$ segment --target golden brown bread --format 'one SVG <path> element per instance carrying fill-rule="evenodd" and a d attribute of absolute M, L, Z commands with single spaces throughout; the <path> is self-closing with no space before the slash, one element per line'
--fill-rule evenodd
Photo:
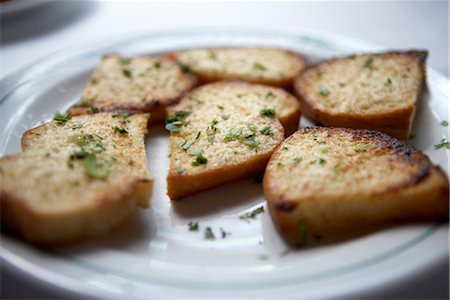
<path fill-rule="evenodd" d="M 417 106 L 421 95 L 425 80 L 425 63 L 428 52 L 422 51 L 407 51 L 403 52 L 390 52 L 374 54 L 364 54 L 328 60 L 308 69 L 295 80 L 295 90 L 301 101 L 305 115 L 325 126 L 374 129 L 382 131 L 401 139 L 409 138 Z"/>
<path fill-rule="evenodd" d="M 186 72 L 172 59 L 149 56 L 123 57 L 116 55 L 108 55 L 103 57 L 86 86 L 80 101 L 69 110 L 74 115 L 96 112 L 96 110 L 110 112 L 130 111 L 151 113 L 150 123 L 162 123 L 165 118 L 165 108 L 176 102 L 187 92 L 196 85 L 197 79 L 192 73 Z"/>
<path fill-rule="evenodd" d="M 199 77 L 202 82 L 208 82 L 224 80 L 238 80 L 286 88 L 291 88 L 294 79 L 304 68 L 306 64 L 301 55 L 287 50 L 274 48 L 219 48 L 215 49 L 191 49 L 172 53 L 168 56 L 173 57 L 186 67 L 193 71 Z"/>
<path fill-rule="evenodd" d="M 270 214 L 280 233 L 290 242 L 299 243 L 305 239 L 305 227 L 309 234 L 323 234 L 349 231 L 357 229 L 388 225 L 408 221 L 436 220 L 448 217 L 449 203 L 449 186 L 447 177 L 439 167 L 433 165 L 427 156 L 398 140 L 378 131 L 318 127 L 299 130 L 281 144 L 271 158 L 266 169 L 264 180 L 264 192 L 268 203 Z"/>
<path fill-rule="evenodd" d="M 282 89 L 239 82 L 218 82 L 202 86 L 193 90 L 176 105 L 169 108 L 169 118 L 166 127 L 172 131 L 170 137 L 171 151 L 170 168 L 167 180 L 169 197 L 174 200 L 220 185 L 224 183 L 253 175 L 263 170 L 275 147 L 283 140 L 284 130 L 278 118 L 292 130 L 298 126 L 299 108 L 297 100 Z"/>
<path fill-rule="evenodd" d="M 0 158 L 0 197 L 2 224 L 18 231 L 28 240 L 44 244 L 52 244 L 70 242 L 100 234 L 109 230 L 118 224 L 132 213 L 136 206 L 147 207 L 153 184 L 153 180 L 147 169 L 147 161 L 144 144 L 148 114 L 139 114 L 131 116 L 107 113 L 101 113 L 93 115 L 83 115 L 60 121 L 52 121 L 28 131 L 23 135 L 22 142 L 24 153 Z"/>

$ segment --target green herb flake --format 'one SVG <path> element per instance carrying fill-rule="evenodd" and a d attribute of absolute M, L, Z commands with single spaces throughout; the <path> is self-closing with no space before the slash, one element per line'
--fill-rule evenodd
<path fill-rule="evenodd" d="M 450 149 L 450 142 L 445 138 L 443 138 L 439 144 L 434 145 L 434 149 L 437 150 L 443 148 Z"/>
<path fill-rule="evenodd" d="M 228 142 L 233 141 L 239 138 L 242 132 L 242 129 L 238 128 L 231 128 L 227 134 L 224 138 L 224 141 Z"/>
<path fill-rule="evenodd" d="M 187 64 L 181 64 L 180 67 L 182 72 L 186 74 L 188 73 L 192 74 L 194 73 L 191 67 Z"/>
<path fill-rule="evenodd" d="M 215 238 L 215 236 L 211 228 L 212 227 L 206 227 L 205 230 L 204 234 L 204 238 L 208 240 L 214 240 Z"/>
<path fill-rule="evenodd" d="M 194 144 L 199 138 L 201 134 L 201 132 L 199 131 L 196 136 L 193 140 L 187 141 L 182 145 L 182 149 L 186 150 Z"/>
<path fill-rule="evenodd" d="M 264 206 L 260 206 L 250 212 L 245 213 L 240 216 L 239 215 L 239 219 L 246 220 L 251 219 L 255 219 L 257 215 L 261 214 L 265 212 Z"/>
<path fill-rule="evenodd" d="M 189 153 L 189 155 L 193 156 L 197 156 L 203 153 L 203 149 L 201 148 L 196 148 L 192 150 Z"/>
<path fill-rule="evenodd" d="M 228 235 L 231 235 L 231 233 L 226 231 L 222 228 L 220 228 L 221 236 L 222 239 L 226 238 Z"/>
<path fill-rule="evenodd" d="M 224 120 L 228 120 L 229 119 L 231 115 L 229 114 L 225 114 L 220 117 Z"/>
<path fill-rule="evenodd" d="M 274 93 L 271 91 L 269 91 L 266 95 L 265 97 L 267 98 L 265 99 L 270 98 L 275 98 L 276 97 Z"/>
<path fill-rule="evenodd" d="M 449 125 L 448 121 L 445 120 L 441 122 L 440 125 L 443 126 L 447 127 Z"/>
<path fill-rule="evenodd" d="M 245 144 L 253 148 L 255 148 L 259 146 L 260 144 L 260 142 L 256 141 L 254 135 L 250 135 L 245 138 L 244 143 Z"/>
<path fill-rule="evenodd" d="M 62 114 L 58 112 L 57 112 L 54 117 L 53 120 L 57 121 L 58 126 L 59 125 L 63 125 L 72 118 L 72 114 L 70 112 L 64 113 L 66 114 Z"/>
<path fill-rule="evenodd" d="M 360 144 L 355 147 L 355 152 L 357 153 L 361 153 L 366 152 L 374 148 L 374 146 L 370 144 Z"/>
<path fill-rule="evenodd" d="M 121 127 L 115 126 L 113 126 L 112 129 L 113 129 L 115 133 L 125 134 L 129 132 L 125 129 Z"/>
<path fill-rule="evenodd" d="M 128 78 L 132 78 L 132 73 L 130 69 L 128 69 L 124 68 L 123 70 L 122 68 L 122 72 L 124 76 Z"/>
<path fill-rule="evenodd" d="M 220 105 L 217 105 L 217 106 L 220 110 L 224 110 L 224 106 Z"/>
<path fill-rule="evenodd" d="M 180 130 L 180 128 L 172 123 L 169 123 L 165 125 L 165 129 L 170 131 L 173 132 L 179 132 Z"/>
<path fill-rule="evenodd" d="M 321 165 L 325 164 L 326 162 L 326 160 L 322 158 L 319 158 L 317 161 L 318 164 Z"/>
<path fill-rule="evenodd" d="M 298 165 L 302 160 L 302 158 L 301 157 L 297 157 L 296 159 L 295 157 L 293 161 L 294 165 Z"/>
<path fill-rule="evenodd" d="M 261 134 L 269 136 L 272 135 L 272 130 L 270 126 L 266 126 L 261 130 L 260 131 Z"/>
<path fill-rule="evenodd" d="M 392 80 L 389 78 L 388 77 L 385 83 L 386 87 L 387 86 L 392 84 Z"/>
<path fill-rule="evenodd" d="M 260 115 L 263 116 L 271 117 L 271 118 L 276 116 L 276 111 L 274 109 L 268 108 L 264 108 L 260 111 Z"/>
<path fill-rule="evenodd" d="M 305 245 L 307 241 L 308 237 L 308 224 L 306 221 L 302 220 L 301 219 L 298 223 L 299 239 L 299 244 L 301 245 Z"/>
<path fill-rule="evenodd" d="M 154 65 L 153 64 L 154 68 L 159 69 L 161 67 L 161 63 L 158 61 L 153 63 L 155 64 Z"/>
<path fill-rule="evenodd" d="M 96 178 L 100 178 L 100 179 L 104 178 L 108 176 L 110 167 L 111 167 L 111 163 L 108 161 L 98 161 L 96 157 L 96 155 L 91 153 L 86 157 L 85 157 L 83 161 L 83 165 L 86 175 Z"/>
<path fill-rule="evenodd" d="M 289 150 L 288 147 L 284 146 L 282 147 L 282 151 L 286 151 Z"/>
<path fill-rule="evenodd" d="M 180 131 L 180 127 L 187 124 L 187 123 L 185 119 L 190 115 L 190 112 L 183 111 L 179 111 L 174 114 L 167 117 L 166 122 L 165 128 L 170 131 L 173 132 L 178 132 Z"/>
<path fill-rule="evenodd" d="M 199 224 L 196 222 L 190 222 L 189 221 L 188 226 L 189 231 L 198 231 L 199 229 Z"/>
<path fill-rule="evenodd" d="M 99 110 L 97 106 L 93 105 L 92 107 L 91 105 L 91 110 L 93 114 L 99 113 Z"/>
<path fill-rule="evenodd" d="M 200 153 L 192 163 L 193 166 L 199 166 L 205 164 L 207 164 L 208 160 L 201 154 Z"/>
<path fill-rule="evenodd" d="M 370 70 L 373 70 L 373 57 L 369 57 L 364 63 L 364 68 L 366 68 Z"/>
<path fill-rule="evenodd" d="M 322 86 L 319 90 L 319 95 L 322 96 L 327 96 L 331 93 L 330 92 L 327 88 L 323 87 Z"/>
<path fill-rule="evenodd" d="M 256 62 L 253 64 L 253 68 L 257 70 L 263 71 L 267 70 L 266 66 L 258 62 Z"/>

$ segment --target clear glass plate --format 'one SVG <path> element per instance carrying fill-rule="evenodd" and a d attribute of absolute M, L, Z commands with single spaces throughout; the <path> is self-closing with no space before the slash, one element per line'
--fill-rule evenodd
<path fill-rule="evenodd" d="M 168 133 L 160 126 L 152 126 L 147 141 L 149 168 L 156 179 L 151 209 L 139 211 L 135 217 L 116 230 L 93 241 L 69 247 L 46 249 L 35 247 L 11 236 L 2 235 L 1 256 L 5 266 L 48 287 L 61 289 L 71 294 L 112 299 L 163 299 L 176 298 L 205 299 L 250 298 L 260 299 L 299 298 L 359 297 L 394 286 L 417 276 L 444 261 L 448 254 L 448 224 L 411 224 L 392 228 L 330 244 L 323 243 L 296 250 L 287 248 L 275 230 L 267 213 L 248 221 L 240 220 L 240 215 L 264 203 L 263 188 L 252 180 L 236 182 L 192 197 L 173 205 L 166 195 L 166 178 L 168 167 Z M 252 46 L 275 46 L 302 52 L 311 63 L 338 55 L 384 49 L 368 43 L 313 31 L 295 30 L 249 30 L 225 29 L 221 30 L 185 30 L 155 33 L 92 45 L 86 45 L 60 52 L 35 63 L 5 79 L 0 84 L 0 155 L 20 153 L 20 138 L 24 131 L 52 118 L 55 112 L 64 110 L 77 101 L 93 69 L 103 54 L 115 52 L 127 55 L 161 53 L 166 51 L 195 47 Z M 432 146 L 448 135 L 447 128 L 440 125 L 441 120 L 449 120 L 449 102 L 450 86 L 448 80 L 433 70 L 427 69 L 427 86 L 413 130 L 415 138 L 408 142 L 428 155 L 448 173 L 448 150 L 434 150 Z M 217 237 L 214 241 L 204 239 L 203 229 L 210 226 Z M 199 232 L 188 231 L 187 223 L 198 222 L 201 228 Z M 306 118 L 301 120 L 302 127 L 311 124 Z M 221 230 L 230 233 L 225 238 L 221 238 Z"/>

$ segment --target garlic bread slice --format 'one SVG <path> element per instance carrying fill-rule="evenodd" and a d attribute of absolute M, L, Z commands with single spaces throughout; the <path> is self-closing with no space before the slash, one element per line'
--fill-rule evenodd
<path fill-rule="evenodd" d="M 271 217 L 278 230 L 287 240 L 298 244 L 306 241 L 307 235 L 345 232 L 358 229 L 390 225 L 402 222 L 438 220 L 448 218 L 449 208 L 449 187 L 448 178 L 439 167 L 433 165 L 427 156 L 398 140 L 378 131 L 318 127 L 301 129 L 284 141 L 273 155 L 266 169 L 263 186 Z"/>

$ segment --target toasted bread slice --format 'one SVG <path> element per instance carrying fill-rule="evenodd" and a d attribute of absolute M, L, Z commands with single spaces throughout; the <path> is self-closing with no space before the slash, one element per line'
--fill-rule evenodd
<path fill-rule="evenodd" d="M 82 95 L 80 102 L 73 106 L 69 111 L 74 115 L 96 112 L 96 110 L 108 112 L 133 111 L 151 113 L 150 124 L 164 122 L 166 106 L 173 104 L 177 101 L 188 91 L 196 85 L 197 79 L 193 74 L 183 71 L 179 65 L 171 59 L 149 56 L 132 57 L 128 58 L 115 55 L 110 55 L 103 57 L 90 79 Z"/>
<path fill-rule="evenodd" d="M 0 197 L 2 224 L 17 230 L 28 240 L 44 244 L 64 243 L 93 236 L 107 231 L 118 224 L 132 213 L 136 206 L 148 207 L 148 200 L 154 182 L 147 169 L 147 161 L 144 143 L 148 114 L 139 114 L 130 116 L 99 113 L 100 114 L 76 116 L 67 121 L 52 121 L 28 131 L 23 135 L 22 141 L 24 152 L 17 155 L 0 158 Z"/>
<path fill-rule="evenodd" d="M 291 88 L 294 79 L 304 68 L 306 64 L 301 55 L 283 49 L 269 48 L 222 48 L 220 49 L 194 49 L 178 52 L 171 54 L 176 59 L 199 76 L 202 82 L 207 82 L 223 80 L 240 80 L 280 87 Z"/>
<path fill-rule="evenodd" d="M 170 107 L 167 128 L 172 131 L 170 138 L 171 151 L 170 168 L 167 180 L 169 197 L 174 200 L 220 185 L 226 182 L 243 178 L 256 174 L 263 170 L 275 148 L 283 140 L 284 132 L 283 127 L 276 116 L 283 115 L 284 106 L 292 101 L 296 103 L 286 92 L 276 88 L 237 82 L 218 82 L 199 87 L 184 97 L 177 105 Z"/>
<path fill-rule="evenodd" d="M 305 71 L 295 82 L 295 89 L 302 103 L 303 108 L 306 115 L 324 125 L 331 126 L 380 130 L 400 139 L 407 139 L 410 135 L 415 113 L 425 80 L 425 63 L 428 52 L 422 51 L 408 51 L 406 52 L 391 52 L 359 55 L 325 61 Z"/>
<path fill-rule="evenodd" d="M 433 165 L 427 156 L 398 140 L 378 131 L 319 127 L 300 130 L 284 141 L 273 155 L 266 169 L 263 185 L 271 216 L 280 233 L 290 242 L 299 243 L 306 241 L 307 233 L 322 234 L 342 232 L 357 229 L 391 225 L 399 222 L 433 220 L 448 218 L 449 208 L 449 185 L 447 177 L 439 167 Z"/>

